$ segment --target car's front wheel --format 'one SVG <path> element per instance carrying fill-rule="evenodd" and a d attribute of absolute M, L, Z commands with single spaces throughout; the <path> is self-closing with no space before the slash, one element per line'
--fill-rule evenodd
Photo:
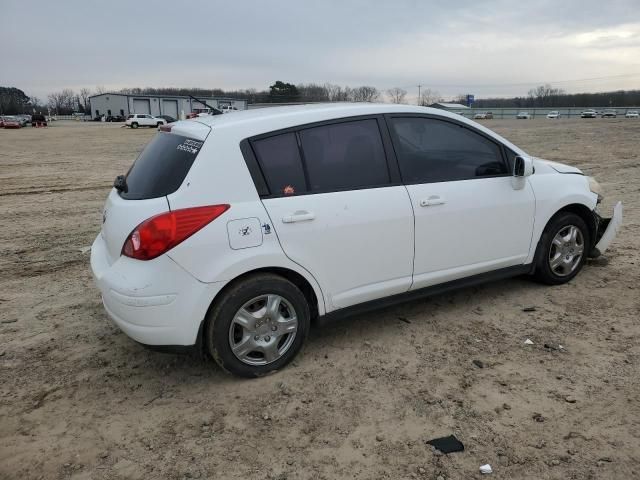
<path fill-rule="evenodd" d="M 282 368 L 292 360 L 301 348 L 309 330 L 310 322 L 309 304 L 299 288 L 284 278 L 273 274 L 257 274 L 247 278 L 232 286 L 217 300 L 208 315 L 204 337 L 205 343 L 211 355 L 222 368 L 233 374 L 244 377 L 257 377 Z"/>
<path fill-rule="evenodd" d="M 139 123 L 134 122 L 131 124 L 131 128 L 136 129 L 137 129 L 139 125 L 137 124 Z"/>
<path fill-rule="evenodd" d="M 584 220 L 574 213 L 564 212 L 553 217 L 541 236 L 537 257 L 535 275 L 537 279 L 544 283 L 554 285 L 566 283 L 575 277 L 582 268 L 586 260 L 590 244 L 590 232 Z"/>

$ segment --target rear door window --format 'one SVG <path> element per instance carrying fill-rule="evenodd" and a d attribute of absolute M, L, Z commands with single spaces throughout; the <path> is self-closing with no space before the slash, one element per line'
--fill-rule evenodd
<path fill-rule="evenodd" d="M 296 137 L 295 133 L 285 133 L 253 141 L 252 145 L 270 191 L 272 195 L 293 195 L 307 192 L 307 188 Z"/>
<path fill-rule="evenodd" d="M 373 119 L 367 119 L 320 126 L 301 130 L 299 134 L 309 181 L 310 191 L 323 192 L 379 186 L 389 184 L 390 180 L 385 153 L 377 121 Z"/>
<path fill-rule="evenodd" d="M 136 160 L 126 176 L 127 192 L 120 192 L 120 196 L 125 199 L 136 200 L 155 198 L 168 195 L 176 191 L 181 185 L 190 169 L 204 142 L 199 140 L 175 134 L 162 132 L 157 134 L 147 145 Z"/>

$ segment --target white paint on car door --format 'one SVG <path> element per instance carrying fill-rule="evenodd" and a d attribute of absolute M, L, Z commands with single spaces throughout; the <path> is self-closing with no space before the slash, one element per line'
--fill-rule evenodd
<path fill-rule="evenodd" d="M 289 258 L 311 272 L 317 279 L 328 298 L 329 310 L 341 308 L 390 295 L 406 292 L 410 288 L 413 265 L 413 216 L 407 190 L 402 186 L 389 187 L 267 199 L 263 201 L 285 253 Z"/>
<path fill-rule="evenodd" d="M 529 253 L 535 212 L 535 201 L 532 189 L 527 181 L 524 189 L 516 190 L 511 186 L 511 177 L 496 177 L 459 181 L 412 185 L 407 187 L 414 206 L 416 245 L 414 278 L 412 290 L 505 267 L 523 264 Z"/>

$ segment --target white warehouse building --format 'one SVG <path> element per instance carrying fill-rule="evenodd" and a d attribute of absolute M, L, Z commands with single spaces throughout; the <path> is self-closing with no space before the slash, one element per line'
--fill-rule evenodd
<path fill-rule="evenodd" d="M 119 115 L 125 116 L 135 113 L 156 115 L 167 115 L 178 119 L 183 114 L 194 112 L 198 113 L 208 110 L 206 105 L 188 96 L 156 95 L 134 95 L 118 93 L 104 93 L 90 97 L 91 113 L 92 117 Z M 212 107 L 218 108 L 229 107 L 239 110 L 247 110 L 247 100 L 216 97 L 197 97 Z"/>

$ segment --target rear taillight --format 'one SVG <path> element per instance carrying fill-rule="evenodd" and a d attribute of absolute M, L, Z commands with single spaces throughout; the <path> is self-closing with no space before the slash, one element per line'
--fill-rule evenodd
<path fill-rule="evenodd" d="M 185 240 L 214 220 L 231 207 L 227 204 L 182 209 L 164 213 L 150 218 L 138 225 L 130 234 L 123 245 L 122 254 L 129 257 L 140 260 L 150 260 L 161 255 Z"/>

